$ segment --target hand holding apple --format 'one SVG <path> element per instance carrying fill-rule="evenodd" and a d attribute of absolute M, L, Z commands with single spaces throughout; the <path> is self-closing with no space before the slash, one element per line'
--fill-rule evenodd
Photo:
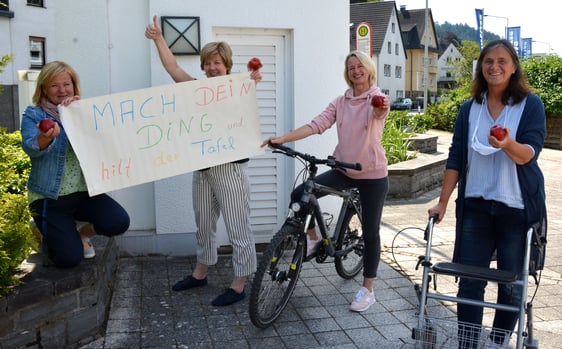
<path fill-rule="evenodd" d="M 371 99 L 371 103 L 373 107 L 378 108 L 383 107 L 385 102 L 385 96 L 381 95 L 373 95 Z"/>
<path fill-rule="evenodd" d="M 39 122 L 38 126 L 41 131 L 45 133 L 49 131 L 51 129 L 55 127 L 56 123 L 52 119 L 48 118 L 44 118 Z"/>
<path fill-rule="evenodd" d="M 492 126 L 490 130 L 490 135 L 495 137 L 498 141 L 502 141 L 505 137 L 507 134 L 507 129 L 503 127 L 503 126 L 499 124 L 496 124 Z"/>
<path fill-rule="evenodd" d="M 258 57 L 253 57 L 247 64 L 248 69 L 251 70 L 255 71 L 258 70 L 263 67 L 263 65 Z"/>

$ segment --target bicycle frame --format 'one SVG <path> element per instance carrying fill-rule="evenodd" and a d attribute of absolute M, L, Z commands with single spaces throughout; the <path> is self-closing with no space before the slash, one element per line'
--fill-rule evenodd
<path fill-rule="evenodd" d="M 303 262 L 314 259 L 319 263 L 323 263 L 329 255 L 333 258 L 337 274 L 346 280 L 356 276 L 363 267 L 363 254 L 364 250 L 361 221 L 361 207 L 359 191 L 355 188 L 340 190 L 316 183 L 317 165 L 325 165 L 333 169 L 348 169 L 361 170 L 361 164 L 341 162 L 330 156 L 326 159 L 322 159 L 296 151 L 288 147 L 277 144 L 270 144 L 274 151 L 298 159 L 304 164 L 305 168 L 298 177 L 302 179 L 303 191 L 301 197 L 291 203 L 284 223 L 263 252 L 253 279 L 249 305 L 249 312 L 252 323 L 258 327 L 265 328 L 271 325 L 282 312 L 294 291 L 300 274 Z M 319 196 L 330 196 L 342 198 L 342 202 L 333 236 L 330 235 L 327 222 L 324 217 L 319 201 Z M 306 233 L 313 220 L 317 222 L 323 242 L 315 252 L 308 255 Z"/>
<path fill-rule="evenodd" d="M 346 211 L 352 206 L 358 214 L 359 219 L 362 221 L 361 210 L 361 206 L 359 202 L 359 191 L 355 188 L 340 190 L 316 183 L 315 180 L 317 168 L 313 163 L 308 170 L 308 177 L 304 183 L 304 190 L 299 203 L 300 208 L 297 212 L 291 207 L 289 217 L 297 217 L 297 213 L 303 210 L 309 210 L 302 225 L 302 233 L 305 234 L 310 225 L 312 218 L 316 220 L 318 226 L 325 245 L 327 255 L 331 257 L 338 255 L 342 255 L 348 252 L 347 250 L 339 251 L 335 250 L 334 242 L 336 241 L 341 230 Z M 317 194 L 341 197 L 343 201 L 338 214 L 338 218 L 334 232 L 334 236 L 328 236 L 328 229 L 322 215 L 321 207 L 318 201 Z"/>

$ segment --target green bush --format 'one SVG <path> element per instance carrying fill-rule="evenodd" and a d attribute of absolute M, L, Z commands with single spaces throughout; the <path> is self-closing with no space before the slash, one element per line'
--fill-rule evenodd
<path fill-rule="evenodd" d="M 28 207 L 26 187 L 27 180 L 31 165 L 28 157 L 21 148 L 21 135 L 19 131 L 8 134 L 4 129 L 0 129 L 0 203 L 2 207 L 0 218 L 0 297 L 9 293 L 20 281 L 16 276 L 20 264 L 28 257 L 32 250 L 38 248 L 38 243 L 29 226 L 31 216 Z"/>
<path fill-rule="evenodd" d="M 409 142 L 407 139 L 410 134 L 401 128 L 398 128 L 391 124 L 385 126 L 382 137 L 382 145 L 385 150 L 387 159 L 389 165 L 414 158 L 415 154 L 408 151 Z"/>
<path fill-rule="evenodd" d="M 416 154 L 408 150 L 409 144 L 408 140 L 413 133 L 424 133 L 428 130 L 433 127 L 434 121 L 432 117 L 424 114 L 409 113 L 406 111 L 391 111 L 386 119 L 381 142 L 385 150 L 389 165 L 415 158 Z"/>
<path fill-rule="evenodd" d="M 529 82 L 535 91 L 541 98 L 545 106 L 546 115 L 562 115 L 562 58 L 554 55 L 547 55 L 528 58 L 522 61 L 522 66 L 527 76 Z"/>
<path fill-rule="evenodd" d="M 404 111 L 391 111 L 386 121 L 385 126 L 391 125 L 396 128 L 401 128 L 407 132 L 412 133 L 424 133 L 428 130 L 434 127 L 435 121 L 431 116 L 423 114 L 411 113 Z"/>
<path fill-rule="evenodd" d="M 443 98 L 441 102 L 432 104 L 427 107 L 426 114 L 430 117 L 435 120 L 434 128 L 442 130 L 452 132 L 455 124 L 456 118 L 462 104 L 470 98 L 470 93 L 465 89 L 459 88 L 455 90 L 452 90 L 449 96 Z"/>

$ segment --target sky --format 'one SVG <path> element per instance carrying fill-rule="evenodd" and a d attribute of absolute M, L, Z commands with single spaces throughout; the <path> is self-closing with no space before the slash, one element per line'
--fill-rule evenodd
<path fill-rule="evenodd" d="M 532 44 L 533 54 L 538 54 L 550 52 L 562 56 L 562 36 L 559 32 L 558 25 L 562 19 L 557 5 L 561 2 L 557 0 L 536 0 L 532 1 L 514 0 L 395 0 L 396 6 L 399 11 L 401 5 L 405 5 L 407 9 L 425 9 L 426 2 L 432 13 L 434 22 L 441 24 L 448 22 L 452 24 L 466 24 L 476 29 L 477 25 L 475 9 L 484 9 L 484 29 L 505 38 L 505 27 L 521 27 L 521 38 L 532 38 Z"/>

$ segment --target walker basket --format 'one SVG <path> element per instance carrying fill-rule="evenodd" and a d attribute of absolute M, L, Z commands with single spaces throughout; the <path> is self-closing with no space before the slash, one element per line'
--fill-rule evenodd
<path fill-rule="evenodd" d="M 415 341 L 414 348 L 419 349 L 434 349 L 485 348 L 492 343 L 490 336 L 493 330 L 489 327 L 459 322 L 454 319 L 449 319 L 424 317 L 425 323 L 421 329 L 414 329 L 412 335 Z M 502 335 L 505 339 L 503 345 L 496 344 L 493 348 L 510 348 L 509 331 L 495 330 L 495 333 Z M 463 332 L 459 333 L 459 326 Z"/>

